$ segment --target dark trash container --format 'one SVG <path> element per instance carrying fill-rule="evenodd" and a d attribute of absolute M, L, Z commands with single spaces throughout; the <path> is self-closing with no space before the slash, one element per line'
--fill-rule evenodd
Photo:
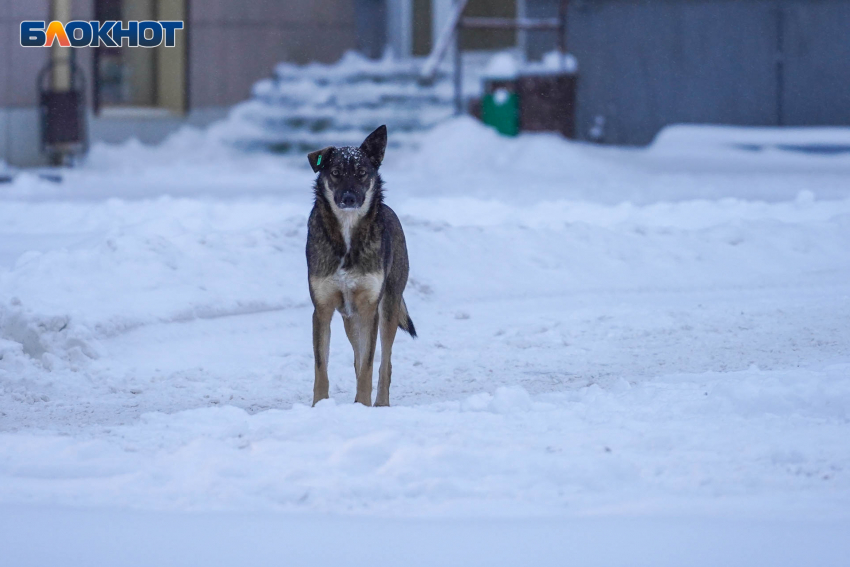
<path fill-rule="evenodd" d="M 484 79 L 483 97 L 471 100 L 469 109 L 471 114 L 505 135 L 515 135 L 520 131 L 543 132 L 557 132 L 568 138 L 576 138 L 576 100 L 577 76 L 576 72 L 561 71 L 557 72 L 525 72 L 513 79 Z M 510 95 L 505 99 L 504 92 Z"/>
<path fill-rule="evenodd" d="M 520 130 L 525 131 L 556 131 L 569 138 L 575 138 L 575 111 L 577 78 L 575 74 L 544 74 L 532 75 L 521 75 L 517 81 L 517 91 L 520 102 Z"/>

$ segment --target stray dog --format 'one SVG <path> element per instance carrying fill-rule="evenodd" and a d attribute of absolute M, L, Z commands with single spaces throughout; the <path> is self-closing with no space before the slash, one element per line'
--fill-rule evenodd
<path fill-rule="evenodd" d="M 383 160 L 387 143 L 387 126 L 381 126 L 368 136 L 360 147 L 330 147 L 308 154 L 308 160 L 317 177 L 314 187 L 315 202 L 309 218 L 306 252 L 310 295 L 314 308 L 312 323 L 315 372 L 313 405 L 329 396 L 328 364 L 332 316 L 335 310 L 341 312 L 346 333 L 354 351 L 354 362 L 357 384 L 355 402 L 371 406 L 373 364 L 379 328 L 382 352 L 375 406 L 388 406 L 392 370 L 391 352 L 398 327 L 416 338 L 416 331 L 402 296 L 407 282 L 409 266 L 405 237 L 399 219 L 390 207 L 383 203 L 382 180 L 378 170 Z"/>

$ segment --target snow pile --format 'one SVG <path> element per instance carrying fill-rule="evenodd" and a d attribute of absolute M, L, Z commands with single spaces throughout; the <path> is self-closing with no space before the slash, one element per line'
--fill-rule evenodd
<path fill-rule="evenodd" d="M 740 285 L 808 285 L 830 270 L 850 271 L 850 258 L 840 252 L 850 248 L 850 235 L 843 220 L 850 215 L 850 201 L 810 202 L 805 195 L 797 202 L 772 204 L 734 201 L 612 206 L 566 201 L 543 201 L 526 208 L 470 198 L 404 199 L 395 206 L 405 225 L 413 262 L 413 292 L 427 299 L 456 302 L 536 293 L 557 294 L 599 290 L 686 288 L 698 281 L 702 289 Z M 85 207 L 90 237 L 72 248 L 22 254 L 9 271 L 0 274 L 0 293 L 9 300 L 0 306 L 0 337 L 19 342 L 34 360 L 47 353 L 67 360 L 77 350 L 94 359 L 98 348 L 93 339 L 109 338 L 147 324 L 278 310 L 309 304 L 303 272 L 307 209 L 280 202 L 237 201 L 225 204 L 163 198 L 134 205 L 118 201 Z M 493 259 L 509 249 L 529 251 L 510 259 L 511 270 L 493 270 Z M 5 213 L 12 216 L 18 208 L 50 214 L 51 205 L 14 205 Z"/>
<path fill-rule="evenodd" d="M 295 216 L 296 208 L 278 204 L 272 214 L 264 203 L 208 204 L 164 198 L 138 207 L 114 200 L 94 209 L 87 207 L 87 222 L 100 224 L 86 246 L 23 254 L 10 271 L 0 274 L 0 290 L 9 303 L 0 306 L 0 337 L 22 343 L 24 352 L 52 368 L 52 356 L 80 361 L 77 350 L 89 358 L 97 358 L 96 338 L 107 338 L 151 322 L 182 321 L 280 309 L 304 302 L 302 277 L 292 259 L 302 255 L 307 226 L 303 214 Z"/>
<path fill-rule="evenodd" d="M 696 150 L 709 151 L 722 147 L 743 149 L 752 152 L 757 152 L 765 148 L 785 148 L 790 151 L 795 147 L 831 147 L 836 151 L 827 153 L 830 159 L 820 163 L 837 165 L 849 163 L 847 158 L 840 155 L 850 152 L 850 129 L 843 127 L 758 127 L 736 128 L 701 125 L 689 125 L 669 127 L 662 130 L 653 142 L 654 148 L 668 151 L 692 152 Z"/>
<path fill-rule="evenodd" d="M 484 72 L 484 77 L 493 80 L 510 80 L 514 79 L 518 76 L 520 69 L 520 64 L 512 52 L 501 52 L 494 55 L 490 60 Z"/>
<path fill-rule="evenodd" d="M 756 369 L 735 373 L 674 376 L 606 389 L 596 386 L 533 398 L 520 387 L 498 388 L 494 395 L 479 394 L 462 401 L 380 410 L 328 400 L 313 408 L 297 404 L 289 411 L 271 410 L 252 415 L 233 407 L 204 408 L 171 414 L 147 413 L 133 426 L 118 426 L 99 432 L 95 439 L 21 434 L 0 436 L 0 500 L 7 502 L 112 505 L 178 510 L 243 509 L 304 510 L 397 516 L 542 514 L 558 515 L 739 512 L 745 509 L 794 511 L 807 517 L 841 517 L 850 503 L 850 480 L 845 472 L 850 462 L 844 438 L 850 404 L 850 367 L 845 365 L 820 372 L 762 372 Z M 42 483 L 46 477 L 64 482 Z"/>
<path fill-rule="evenodd" d="M 638 204 L 724 198 L 773 202 L 794 200 L 803 191 L 820 200 L 846 199 L 846 172 L 850 167 L 850 154 L 823 154 L 783 149 L 788 139 L 782 130 L 763 129 L 758 135 L 764 151 L 743 150 L 739 141 L 754 135 L 744 128 L 688 126 L 676 126 L 663 130 L 655 144 L 644 149 L 597 146 L 566 140 L 556 134 L 523 134 L 515 138 L 505 138 L 473 119 L 459 117 L 416 136 L 418 151 L 390 149 L 382 169 L 390 194 L 428 199 L 443 197 L 469 197 L 496 201 L 513 206 L 561 200 L 617 205 L 626 202 Z M 83 169 L 62 172 L 63 183 L 48 182 L 24 171 L 2 189 L 2 196 L 21 199 L 73 199 L 146 198 L 160 195 L 227 198 L 272 197 L 308 203 L 313 176 L 306 159 L 306 151 L 286 156 L 258 152 L 242 153 L 223 141 L 232 125 L 226 120 L 205 131 L 186 129 L 155 148 L 132 142 L 119 146 L 96 145 Z M 816 134 L 806 134 L 805 146 L 818 146 Z M 820 145 L 838 145 L 839 131 L 826 133 L 837 139 Z M 353 143 L 359 144 L 366 134 L 361 132 Z M 389 135 L 391 142 L 398 133 L 391 129 Z"/>
<path fill-rule="evenodd" d="M 40 316 L 22 308 L 19 299 L 13 298 L 8 306 L 0 306 L 0 360 L 8 373 L 17 373 L 23 369 L 23 355 L 39 363 L 47 371 L 66 366 L 76 369 L 85 364 L 88 360 L 100 358 L 100 351 L 90 329 L 84 325 L 72 323 L 70 317 L 66 315 Z"/>

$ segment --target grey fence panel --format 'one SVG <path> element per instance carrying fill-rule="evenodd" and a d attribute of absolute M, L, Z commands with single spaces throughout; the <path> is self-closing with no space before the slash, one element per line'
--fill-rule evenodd
<path fill-rule="evenodd" d="M 578 103 L 578 128 L 581 135 L 588 131 L 597 115 L 605 118 L 605 141 L 610 143 L 645 144 L 666 124 L 688 122 L 746 124 L 773 124 L 776 118 L 774 57 L 777 31 L 772 19 L 765 17 L 769 7 L 761 3 L 741 2 L 634 2 L 588 3 L 570 13 L 570 44 L 580 63 Z"/>
<path fill-rule="evenodd" d="M 850 125 L 850 2 L 809 1 L 790 4 L 784 8 L 783 69 L 783 123 L 789 125 Z"/>
<path fill-rule="evenodd" d="M 622 144 L 647 144 L 664 125 L 676 123 L 708 123 L 742 125 L 803 125 L 850 124 L 850 0 L 572 0 L 569 12 L 568 45 L 579 61 L 579 86 L 577 104 L 577 135 L 585 139 L 598 116 L 605 119 L 604 142 Z M 555 47 L 555 35 L 539 33 L 530 35 L 526 49 L 532 58 Z M 557 0 L 529 0 L 529 16 L 551 16 L 557 12 Z"/>

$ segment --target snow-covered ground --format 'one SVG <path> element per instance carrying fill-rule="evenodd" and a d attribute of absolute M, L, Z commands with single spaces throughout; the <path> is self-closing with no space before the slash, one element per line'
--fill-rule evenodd
<path fill-rule="evenodd" d="M 404 223 L 412 264 L 406 299 L 421 338 L 398 335 L 390 409 L 354 406 L 353 356 L 338 318 L 333 323 L 330 400 L 310 409 L 313 370 L 304 249 L 313 178 L 305 159 L 236 153 L 215 132 L 183 131 L 158 148 L 96 146 L 88 163 L 54 183 L 24 171 L 0 191 L 0 543 L 20 565 L 54 563 L 52 547 L 28 546 L 48 525 L 81 564 L 108 563 L 80 532 L 146 535 L 185 554 L 206 540 L 207 564 L 232 564 L 238 547 L 210 555 L 230 532 L 254 541 L 277 525 L 286 538 L 252 546 L 255 558 L 286 552 L 283 540 L 303 546 L 290 564 L 335 564 L 349 549 L 363 564 L 420 550 L 409 564 L 562 564 L 569 558 L 582 565 L 839 564 L 847 557 L 850 510 L 850 157 L 850 129 L 786 130 L 678 127 L 668 129 L 647 149 L 605 148 L 572 143 L 551 135 L 499 136 L 465 118 L 423 134 L 419 151 L 389 152 L 383 169 L 388 200 Z M 110 564 L 164 564 L 157 547 L 141 546 L 142 553 Z M 167 537 L 180 529 L 204 534 L 181 546 Z"/>

